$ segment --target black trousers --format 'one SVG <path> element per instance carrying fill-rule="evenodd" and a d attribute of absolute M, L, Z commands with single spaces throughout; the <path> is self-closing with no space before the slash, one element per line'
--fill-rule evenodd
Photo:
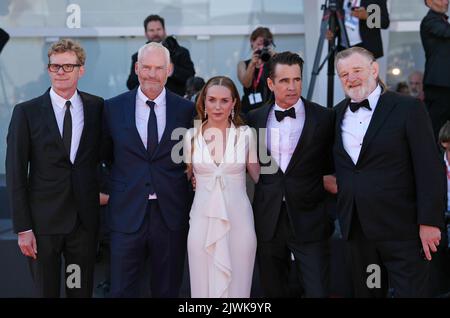
<path fill-rule="evenodd" d="M 438 140 L 439 131 L 446 121 L 450 119 L 450 87 L 425 86 L 424 89 L 425 99 L 425 103 L 427 107 L 431 120 L 436 140 Z"/>
<path fill-rule="evenodd" d="M 393 288 L 393 297 L 403 297 L 414 298 L 429 297 L 429 262 L 424 258 L 420 239 L 400 241 L 374 241 L 367 239 L 364 233 L 359 220 L 358 214 L 355 207 L 348 244 L 350 252 L 350 259 L 352 277 L 354 292 L 354 296 L 358 298 L 382 298 L 387 296 L 389 287 Z M 378 267 L 380 271 L 374 270 L 374 264 Z"/>
<path fill-rule="evenodd" d="M 288 283 L 291 258 L 291 253 L 294 255 L 297 275 L 303 284 L 303 288 L 305 293 L 305 297 L 310 297 L 321 298 L 329 296 L 329 244 L 328 240 L 316 242 L 300 242 L 295 238 L 284 203 L 283 203 L 274 237 L 269 241 L 258 241 L 257 254 L 258 265 L 260 270 L 260 274 L 261 284 L 265 297 L 290 297 L 295 296 L 290 294 Z"/>
<path fill-rule="evenodd" d="M 82 223 L 78 221 L 70 234 L 52 235 L 36 235 L 37 249 L 37 260 L 29 259 L 29 263 L 36 289 L 37 297 L 55 298 L 60 297 L 61 283 L 62 257 L 64 257 L 65 267 L 64 265 L 65 280 L 64 284 L 65 288 L 66 296 L 70 298 L 87 298 L 92 297 L 94 273 L 96 251 L 97 245 L 97 233 L 92 233 L 86 230 Z M 75 276 L 79 273 L 79 277 Z"/>

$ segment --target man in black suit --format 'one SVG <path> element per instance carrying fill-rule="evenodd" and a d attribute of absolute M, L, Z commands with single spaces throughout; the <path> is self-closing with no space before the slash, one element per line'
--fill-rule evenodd
<path fill-rule="evenodd" d="M 447 14 L 449 3 L 447 0 L 425 0 L 425 3 L 430 9 L 422 21 L 420 27 L 420 33 L 422 42 L 425 52 L 426 61 L 425 66 L 425 71 L 423 83 L 424 87 L 425 100 L 431 119 L 435 136 L 437 140 L 439 130 L 446 121 L 450 119 L 450 42 L 450 25 Z"/>
<path fill-rule="evenodd" d="M 328 239 L 330 235 L 330 228 L 325 205 L 326 192 L 324 188 L 323 177 L 329 170 L 334 121 L 334 113 L 328 109 L 301 98 L 303 61 L 296 53 L 285 52 L 274 55 L 270 62 L 268 84 L 270 90 L 274 93 L 275 101 L 248 113 L 249 124 L 259 131 L 259 159 L 262 166 L 261 176 L 255 188 L 253 205 L 256 231 L 258 242 L 257 256 L 262 286 L 265 296 L 270 297 L 289 297 L 288 284 L 288 271 L 292 253 L 295 257 L 298 275 L 302 278 L 306 297 L 328 297 L 329 270 Z M 262 155 L 268 152 L 270 157 L 265 160 Z"/>
<path fill-rule="evenodd" d="M 77 90 L 78 79 L 84 74 L 85 52 L 79 44 L 69 39 L 63 39 L 53 44 L 48 51 L 48 71 L 52 87 L 41 96 L 17 105 L 14 109 L 9 128 L 7 139 L 6 172 L 7 186 L 12 212 L 14 230 L 18 235 L 18 244 L 23 254 L 28 257 L 38 294 L 42 297 L 60 297 L 61 256 L 64 256 L 67 276 L 66 293 L 67 297 L 90 297 L 92 293 L 99 213 L 99 190 L 96 176 L 99 149 L 101 137 L 101 115 L 104 101 L 100 98 Z"/>
<path fill-rule="evenodd" d="M 186 88 L 186 81 L 191 77 L 195 75 L 194 65 L 192 61 L 188 50 L 178 44 L 177 40 L 172 36 L 166 36 L 165 25 L 164 19 L 158 15 L 149 15 L 144 21 L 144 25 L 145 35 L 148 39 L 147 43 L 152 42 L 156 42 L 161 43 L 169 50 L 171 59 L 172 71 L 167 80 L 166 88 L 180 96 L 184 97 Z M 139 86 L 139 81 L 135 71 L 135 66 L 138 54 L 137 51 L 132 57 L 132 61 L 130 73 L 127 82 L 127 86 L 129 90 L 132 90 Z"/>
<path fill-rule="evenodd" d="M 360 46 L 370 51 L 374 54 L 375 58 L 379 58 L 383 56 L 383 47 L 380 29 L 387 29 L 390 23 L 389 14 L 387 8 L 386 0 L 337 0 L 337 7 L 342 8 L 344 17 L 344 23 L 350 46 Z M 372 5 L 377 5 L 380 10 L 380 27 L 371 27 L 368 23 L 369 15 L 368 8 Z M 342 39 L 341 34 L 339 31 L 338 44 L 338 49 L 341 50 L 345 49 L 342 44 Z M 327 38 L 332 38 L 332 33 L 328 32 Z"/>
<path fill-rule="evenodd" d="M 349 242 L 355 297 L 383 297 L 387 295 L 388 279 L 396 297 L 428 297 L 428 263 L 439 244 L 445 206 L 446 190 L 445 169 L 434 140 L 430 121 L 423 104 L 417 99 L 387 91 L 378 76 L 378 65 L 373 55 L 363 48 L 355 47 L 338 53 L 336 57 L 336 68 L 344 90 L 348 97 L 336 106 L 336 129 L 333 149 L 338 189 L 337 208 L 343 236 Z"/>

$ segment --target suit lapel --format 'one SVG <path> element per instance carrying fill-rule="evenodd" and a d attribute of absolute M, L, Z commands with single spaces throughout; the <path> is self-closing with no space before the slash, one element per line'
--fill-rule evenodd
<path fill-rule="evenodd" d="M 50 96 L 50 90 L 49 88 L 43 96 L 41 108 L 43 116 L 45 119 L 46 126 L 48 127 L 50 134 L 53 138 L 57 144 L 60 152 L 64 153 L 66 159 L 70 163 L 69 155 L 66 150 L 63 143 L 61 134 L 59 130 L 55 115 L 52 104 Z"/>
<path fill-rule="evenodd" d="M 257 147 L 261 165 L 264 166 L 268 166 L 272 163 L 276 165 L 278 171 L 281 171 L 278 166 L 277 162 L 271 155 L 271 153 L 268 147 L 268 130 L 267 125 L 269 116 L 271 111 L 274 106 L 273 104 L 267 104 L 261 107 L 261 111 L 258 111 L 258 116 L 256 119 L 256 123 L 258 135 L 257 140 L 258 138 L 258 143 Z M 263 161 L 261 159 L 260 154 L 264 154 L 265 157 Z M 265 161 L 269 158 L 268 162 Z"/>
<path fill-rule="evenodd" d="M 363 141 L 362 147 L 358 158 L 357 165 L 360 163 L 361 159 L 366 151 L 368 146 L 375 136 L 385 121 L 395 105 L 394 103 L 390 102 L 389 97 L 389 93 L 384 93 L 386 94 L 381 94 L 374 112 L 365 135 Z"/>
<path fill-rule="evenodd" d="M 305 112 L 305 120 L 303 128 L 300 137 L 293 154 L 287 166 L 285 174 L 288 174 L 297 161 L 301 158 L 300 154 L 303 149 L 309 144 L 315 131 L 317 124 L 317 119 L 315 111 L 312 105 L 307 101 L 302 98 L 304 106 Z"/>
<path fill-rule="evenodd" d="M 137 88 L 131 91 L 130 91 L 128 96 L 128 100 L 124 102 L 122 106 L 123 108 L 123 114 L 125 121 L 125 127 L 130 133 L 133 138 L 133 140 L 137 145 L 140 151 L 144 153 L 148 156 L 148 151 L 147 153 L 146 147 L 143 143 L 136 126 L 136 100 Z"/>
<path fill-rule="evenodd" d="M 80 158 L 82 154 L 82 153 L 86 147 L 86 137 L 89 133 L 88 131 L 91 124 L 92 119 L 93 115 L 92 117 L 91 107 L 89 107 L 89 102 L 83 92 L 77 91 L 80 96 L 82 102 L 84 123 L 79 145 L 78 149 L 76 154 L 74 163 L 77 163 L 79 157 Z"/>
<path fill-rule="evenodd" d="M 177 120 L 177 104 L 174 98 L 173 94 L 166 89 L 166 123 L 164 131 L 160 141 L 154 153 L 153 158 L 161 150 L 163 146 L 171 137 L 172 132 L 175 128 Z"/>

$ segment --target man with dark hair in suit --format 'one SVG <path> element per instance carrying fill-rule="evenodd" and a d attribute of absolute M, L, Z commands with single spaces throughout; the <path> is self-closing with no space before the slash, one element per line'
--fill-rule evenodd
<path fill-rule="evenodd" d="M 349 243 L 355 297 L 386 297 L 388 279 L 396 297 L 428 297 L 429 263 L 440 242 L 441 228 L 443 228 L 446 191 L 445 168 L 437 149 L 428 115 L 419 99 L 387 91 L 378 76 L 380 68 L 373 55 L 363 48 L 355 47 L 339 52 L 336 57 L 336 69 L 347 98 L 336 106 L 336 126 L 334 148 L 335 168 L 338 188 L 337 209 L 343 236 Z"/>
<path fill-rule="evenodd" d="M 51 88 L 41 96 L 17 105 L 14 109 L 9 128 L 7 139 L 6 172 L 7 188 L 12 211 L 14 230 L 18 235 L 18 244 L 23 254 L 28 257 L 39 297 L 59 297 L 61 283 L 61 257 L 64 256 L 67 275 L 73 274 L 78 275 L 66 282 L 66 296 L 71 297 L 92 297 L 93 278 L 99 221 L 99 189 L 96 175 L 101 135 L 101 116 L 103 105 L 103 99 L 77 90 L 78 81 L 84 75 L 85 52 L 77 42 L 63 39 L 53 44 L 48 51 L 48 73 L 51 80 Z"/>
<path fill-rule="evenodd" d="M 259 181 L 256 185 L 253 204 L 256 231 L 258 243 L 257 255 L 262 287 L 266 297 L 288 297 L 288 272 L 292 253 L 295 257 L 298 276 L 302 278 L 306 297 L 327 297 L 329 293 L 329 254 L 328 239 L 330 235 L 330 226 L 325 203 L 326 195 L 323 178 L 331 169 L 331 148 L 333 139 L 334 115 L 331 110 L 301 98 L 303 61 L 298 54 L 287 52 L 276 54 L 270 59 L 268 86 L 274 95 L 274 101 L 248 113 L 248 121 L 251 126 L 259 131 L 259 158 L 262 168 Z M 261 157 L 261 153 L 270 153 L 270 162 L 265 162 Z M 275 171 L 271 172 L 264 170 L 271 164 L 275 164 Z"/>
<path fill-rule="evenodd" d="M 106 101 L 104 111 L 104 138 L 102 155 L 111 165 L 109 184 L 109 218 L 111 257 L 111 297 L 139 297 L 140 270 L 144 264 L 147 255 L 150 259 L 151 291 L 152 297 L 178 297 L 182 279 L 187 244 L 188 222 L 192 194 L 189 190 L 184 164 L 175 162 L 171 156 L 172 148 L 179 142 L 172 137 L 172 132 L 178 128 L 189 128 L 192 124 L 194 109 L 193 103 L 173 93 L 164 87 L 171 70 L 169 51 L 159 43 L 151 42 L 140 48 L 135 69 L 140 84 L 137 88 Z"/>
<path fill-rule="evenodd" d="M 194 65 L 192 61 L 188 50 L 178 44 L 177 40 L 172 36 L 167 36 L 165 29 L 165 21 L 160 15 L 149 15 L 144 21 L 144 25 L 145 35 L 148 39 L 147 43 L 154 42 L 163 44 L 170 51 L 171 65 L 171 72 L 167 80 L 166 88 L 180 96 L 184 96 L 186 88 L 186 81 L 191 77 L 195 75 Z M 132 57 L 132 63 L 130 73 L 127 82 L 128 89 L 131 90 L 139 86 L 138 76 L 135 71 L 135 65 L 137 61 L 137 52 Z"/>
<path fill-rule="evenodd" d="M 362 47 L 370 51 L 378 59 L 384 55 L 380 29 L 387 29 L 390 23 L 389 14 L 387 8 L 387 0 L 336 0 L 337 7 L 343 10 L 344 17 L 345 31 L 348 37 L 350 47 L 357 46 Z M 371 27 L 368 23 L 369 14 L 368 9 L 370 5 L 376 5 L 380 10 L 380 27 Z M 338 44 L 338 50 L 342 50 L 345 49 L 342 42 L 342 35 L 339 31 Z M 328 39 L 332 38 L 333 35 L 330 31 L 326 34 Z"/>
<path fill-rule="evenodd" d="M 445 122 L 450 119 L 450 42 L 450 25 L 447 14 L 449 4 L 449 0 L 425 0 L 425 3 L 430 9 L 427 14 L 423 19 L 420 26 L 420 34 L 425 53 L 426 60 L 424 77 L 423 81 L 425 100 L 431 119 L 436 140 L 440 129 Z"/>

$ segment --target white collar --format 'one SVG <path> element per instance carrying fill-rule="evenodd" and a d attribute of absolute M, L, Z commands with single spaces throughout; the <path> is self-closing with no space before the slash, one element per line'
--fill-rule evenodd
<path fill-rule="evenodd" d="M 67 100 L 56 93 L 53 88 L 51 88 L 49 93 L 52 101 L 53 102 L 61 109 L 65 107 L 65 104 Z M 77 89 L 74 94 L 69 99 L 71 103 L 73 106 L 77 104 L 80 100 L 80 99 Z"/>
<path fill-rule="evenodd" d="M 166 89 L 164 87 L 163 89 L 159 95 L 152 101 L 158 106 L 165 106 Z M 146 104 L 147 100 L 151 100 L 142 92 L 140 85 L 137 91 L 137 98 L 143 102 L 144 104 L 145 102 Z"/>
<path fill-rule="evenodd" d="M 371 111 L 374 111 L 379 99 L 382 92 L 381 86 L 378 83 L 377 86 L 369 95 L 366 99 L 369 101 L 369 106 L 370 104 Z M 352 98 L 351 102 L 355 102 Z"/>
<path fill-rule="evenodd" d="M 292 108 L 293 106 L 295 109 L 295 110 L 296 113 L 305 111 L 304 110 L 304 107 L 303 102 L 301 98 L 299 98 L 299 99 L 295 104 L 290 107 L 286 109 L 280 107 L 280 106 L 275 103 L 273 109 L 275 110 L 282 111 L 286 111 Z"/>

